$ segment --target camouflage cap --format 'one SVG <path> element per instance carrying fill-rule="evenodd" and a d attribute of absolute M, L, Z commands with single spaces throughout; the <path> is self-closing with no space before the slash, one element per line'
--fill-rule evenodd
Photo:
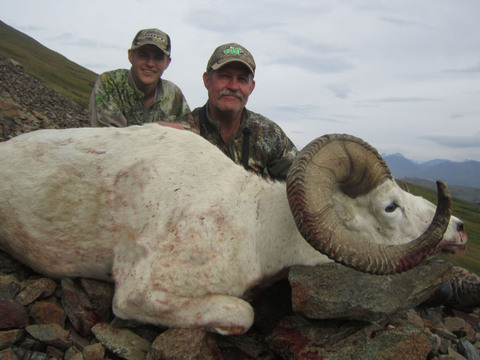
<path fill-rule="evenodd" d="M 216 48 L 214 52 L 210 58 L 207 67 L 207 71 L 212 70 L 217 70 L 224 65 L 231 62 L 240 62 L 247 66 L 254 76 L 256 65 L 252 55 L 247 49 L 240 45 L 235 43 L 228 43 L 220 46 Z"/>
<path fill-rule="evenodd" d="M 135 37 L 132 43 L 131 50 L 135 50 L 145 45 L 153 45 L 157 47 L 163 51 L 167 56 L 170 56 L 171 50 L 171 44 L 170 37 L 165 33 L 158 29 L 153 28 L 149 29 L 144 29 L 139 31 Z"/>

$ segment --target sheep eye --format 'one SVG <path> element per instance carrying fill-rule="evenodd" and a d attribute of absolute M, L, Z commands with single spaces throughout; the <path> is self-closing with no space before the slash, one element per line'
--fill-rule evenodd
<path fill-rule="evenodd" d="M 394 212 L 398 207 L 399 206 L 395 203 L 393 202 L 391 203 L 385 207 L 385 211 L 389 213 Z"/>

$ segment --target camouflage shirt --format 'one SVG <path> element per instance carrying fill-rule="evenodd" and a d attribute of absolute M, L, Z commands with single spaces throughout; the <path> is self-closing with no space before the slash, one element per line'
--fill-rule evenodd
<path fill-rule="evenodd" d="M 244 139 L 249 136 L 248 157 L 248 164 L 247 169 L 267 178 L 278 180 L 285 180 L 288 171 L 298 151 L 292 142 L 278 125 L 264 116 L 250 111 L 245 108 L 242 114 L 242 119 L 238 130 L 230 144 L 226 144 L 221 137 L 220 132 L 220 125 L 218 121 L 213 121 L 210 117 L 207 105 L 202 108 L 198 108 L 183 117 L 178 118 L 173 122 L 181 124 L 190 130 L 205 137 L 209 141 L 220 149 L 237 164 L 242 164 L 242 151 Z M 201 112 L 203 110 L 206 117 L 206 122 L 201 121 Z M 250 135 L 245 135 L 244 129 L 249 128 Z"/>
<path fill-rule="evenodd" d="M 145 112 L 143 102 L 144 95 L 136 86 L 133 80 L 130 70 L 122 69 L 118 69 L 101 74 L 95 84 L 90 99 L 90 103 L 91 125 L 95 127 L 107 126 L 124 127 L 132 125 L 139 125 L 159 121 L 170 121 L 177 117 L 185 114 L 190 111 L 188 104 L 180 89 L 172 82 L 162 79 L 158 83 L 155 96 L 155 100 L 151 107 Z"/>

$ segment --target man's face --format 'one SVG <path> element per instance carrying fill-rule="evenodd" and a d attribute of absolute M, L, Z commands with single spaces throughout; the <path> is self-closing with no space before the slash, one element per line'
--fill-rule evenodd
<path fill-rule="evenodd" d="M 205 86 L 208 91 L 210 105 L 215 109 L 221 112 L 226 112 L 231 114 L 235 114 L 242 111 L 246 104 L 251 93 L 253 92 L 255 85 L 252 75 L 246 66 L 238 62 L 233 62 L 225 65 L 219 69 L 210 73 L 205 73 L 203 77 Z"/>
<path fill-rule="evenodd" d="M 129 60 L 132 65 L 132 74 L 137 87 L 141 90 L 146 87 L 153 85 L 155 86 L 165 70 L 170 65 L 171 58 L 167 57 L 163 51 L 153 45 L 146 45 L 133 51 L 130 49 L 128 52 L 128 56 Z"/>

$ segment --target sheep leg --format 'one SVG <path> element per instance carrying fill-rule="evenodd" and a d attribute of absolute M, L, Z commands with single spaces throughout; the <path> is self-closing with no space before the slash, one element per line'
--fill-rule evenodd
<path fill-rule="evenodd" d="M 201 297 L 193 298 L 175 298 L 171 301 L 175 303 L 175 307 L 168 315 L 168 320 L 172 319 L 176 327 L 182 327 L 185 325 L 189 327 L 203 327 L 210 331 L 213 331 L 223 335 L 232 335 L 241 334 L 247 331 L 253 323 L 254 317 L 254 313 L 253 309 L 249 303 L 241 299 L 226 295 L 210 294 Z"/>
<path fill-rule="evenodd" d="M 177 296 L 161 291 L 152 291 L 144 296 L 135 291 L 127 290 L 121 287 L 116 288 L 113 304 L 113 310 L 116 315 L 125 319 L 132 319 L 169 327 L 188 328 L 204 327 L 208 330 L 224 335 L 241 334 L 248 330 L 253 323 L 254 313 L 253 309 L 249 303 L 241 299 L 232 296 L 213 294 L 197 297 L 189 297 Z"/>
<path fill-rule="evenodd" d="M 162 261 L 147 250 L 148 246 L 142 246 L 143 241 L 139 238 L 136 242 L 122 242 L 115 250 L 112 272 L 115 282 L 115 293 L 113 301 L 113 311 L 119 318 L 130 319 L 171 327 L 182 327 L 186 328 L 201 327 L 223 334 L 239 334 L 245 332 L 253 324 L 254 312 L 249 303 L 235 296 L 222 294 L 222 287 L 217 292 L 213 286 L 207 294 L 197 281 L 184 281 L 189 275 L 189 269 L 173 264 L 169 259 Z"/>

